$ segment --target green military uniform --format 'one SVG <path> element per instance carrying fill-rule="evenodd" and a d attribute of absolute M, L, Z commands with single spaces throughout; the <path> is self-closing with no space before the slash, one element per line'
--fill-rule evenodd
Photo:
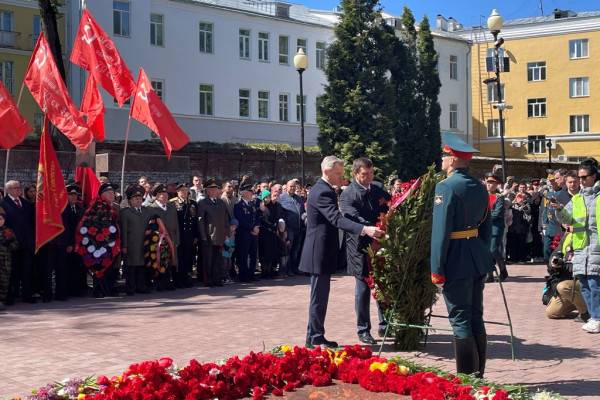
<path fill-rule="evenodd" d="M 431 263 L 432 283 L 443 284 L 443 293 L 454 335 L 457 371 L 465 373 L 479 372 L 483 376 L 485 360 L 486 337 L 483 319 L 483 289 L 486 274 L 493 270 L 494 261 L 490 249 L 491 224 L 488 211 L 488 193 L 480 181 L 470 176 L 465 168 L 457 168 L 452 171 L 446 179 L 436 185 L 434 203 L 431 248 Z M 469 160 L 471 154 L 477 151 L 453 134 L 444 133 L 442 137 L 445 155 Z"/>

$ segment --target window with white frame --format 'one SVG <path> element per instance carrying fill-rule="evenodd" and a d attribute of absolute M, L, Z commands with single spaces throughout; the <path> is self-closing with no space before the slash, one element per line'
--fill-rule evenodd
<path fill-rule="evenodd" d="M 158 46 L 163 47 L 164 45 L 164 16 L 160 14 L 150 14 L 150 44 L 154 46 Z"/>
<path fill-rule="evenodd" d="M 487 95 L 488 103 L 497 103 L 498 101 L 497 86 L 495 82 L 492 82 L 487 84 Z M 503 102 L 505 98 L 505 86 L 502 82 L 500 86 L 501 98 L 501 102 Z"/>
<path fill-rule="evenodd" d="M 299 38 L 297 39 L 296 54 L 300 48 L 301 49 L 302 49 L 304 53 L 304 54 L 308 55 L 307 50 L 307 39 Z"/>
<path fill-rule="evenodd" d="M 151 79 L 151 84 L 154 91 L 159 98 L 164 101 L 164 91 L 165 87 L 164 80 L 160 79 L 153 79 L 152 81 Z"/>
<path fill-rule="evenodd" d="M 250 97 L 251 93 L 250 89 L 239 89 L 239 116 L 243 118 L 249 118 L 250 116 Z"/>
<path fill-rule="evenodd" d="M 130 2 L 125 0 L 113 0 L 113 31 L 114 35 L 127 37 L 130 36 Z"/>
<path fill-rule="evenodd" d="M 0 80 L 11 94 L 14 94 L 14 65 L 12 61 L 0 61 Z"/>
<path fill-rule="evenodd" d="M 250 46 L 251 34 L 250 30 L 246 29 L 239 29 L 239 57 L 242 59 L 250 59 Z"/>
<path fill-rule="evenodd" d="M 269 60 L 269 33 L 265 32 L 259 32 L 258 35 L 258 57 L 259 61 L 266 62 L 270 61 Z"/>
<path fill-rule="evenodd" d="M 541 61 L 539 62 L 531 62 L 527 64 L 527 77 L 528 81 L 542 81 L 546 80 L 546 61 Z"/>
<path fill-rule="evenodd" d="M 300 95 L 296 95 L 296 119 L 299 123 L 300 122 L 301 108 L 301 100 Z M 306 123 L 306 94 L 305 96 L 304 94 L 302 103 L 303 107 L 302 108 L 302 113 L 303 119 Z"/>
<path fill-rule="evenodd" d="M 450 79 L 457 80 L 458 80 L 458 57 L 455 55 L 450 55 L 449 59 L 450 75 Z"/>
<path fill-rule="evenodd" d="M 201 84 L 199 90 L 199 115 L 205 115 L 212 116 L 214 111 L 213 108 L 214 98 L 213 100 L 214 92 L 213 85 L 207 84 Z"/>
<path fill-rule="evenodd" d="M 289 63 L 289 37 L 287 36 L 279 36 L 279 64 L 286 65 L 290 64 Z"/>
<path fill-rule="evenodd" d="M 258 91 L 258 117 L 262 119 L 268 119 L 269 117 L 269 92 L 267 91 Z"/>
<path fill-rule="evenodd" d="M 449 109 L 449 128 L 452 129 L 458 129 L 458 104 L 450 104 Z"/>
<path fill-rule="evenodd" d="M 10 11 L 0 10 L 0 31 L 3 31 L 12 32 L 13 28 L 13 12 Z"/>
<path fill-rule="evenodd" d="M 32 38 L 32 46 L 36 46 L 35 45 L 42 31 L 42 21 L 40 16 L 38 15 L 34 15 L 33 18 L 32 33 L 33 31 Z"/>
<path fill-rule="evenodd" d="M 569 78 L 569 91 L 570 97 L 585 97 L 589 96 L 589 77 L 578 77 L 576 78 Z"/>
<path fill-rule="evenodd" d="M 570 133 L 589 133 L 589 115 L 570 115 Z"/>
<path fill-rule="evenodd" d="M 488 119 L 487 122 L 487 136 L 488 138 L 492 138 L 499 137 L 500 135 L 500 130 L 501 128 L 499 119 Z"/>
<path fill-rule="evenodd" d="M 588 39 L 578 39 L 574 40 L 569 40 L 569 53 L 570 59 L 574 59 L 587 58 L 589 54 L 588 49 Z"/>
<path fill-rule="evenodd" d="M 325 68 L 326 60 L 326 43 L 324 42 L 316 42 L 316 67 L 323 70 Z"/>
<path fill-rule="evenodd" d="M 527 140 L 528 148 L 528 154 L 541 154 L 546 153 L 547 146 L 546 135 L 530 135 Z"/>
<path fill-rule="evenodd" d="M 284 93 L 285 94 L 279 94 L 279 121 L 285 122 L 289 121 L 289 95 Z"/>
<path fill-rule="evenodd" d="M 212 23 L 206 22 L 199 22 L 199 51 L 205 53 L 213 53 L 213 29 L 214 27 Z"/>
<path fill-rule="evenodd" d="M 533 99 L 527 99 L 528 109 L 528 118 L 546 117 L 546 110 L 547 106 L 546 102 L 546 98 L 537 98 Z"/>

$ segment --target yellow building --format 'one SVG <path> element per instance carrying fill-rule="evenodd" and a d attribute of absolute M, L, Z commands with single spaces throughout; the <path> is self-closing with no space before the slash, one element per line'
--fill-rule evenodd
<path fill-rule="evenodd" d="M 32 52 L 33 48 L 42 29 L 42 24 L 37 0 L 0 0 L 0 79 L 8 89 L 17 102 L 23 80 Z M 19 107 L 20 111 L 30 122 L 35 129 L 36 133 L 40 132 L 42 121 L 42 113 L 25 86 Z M 64 49 L 65 17 L 60 17 L 58 21 L 62 44 Z"/>
<path fill-rule="evenodd" d="M 591 156 L 600 159 L 600 66 L 600 12 L 584 12 L 578 13 L 556 10 L 551 16 L 527 18 L 505 22 L 499 36 L 505 40 L 503 56 L 509 59 L 510 71 L 501 73 L 501 80 L 504 91 L 504 101 L 508 108 L 503 112 L 506 156 L 510 158 L 521 158 L 564 161 L 575 161 Z M 487 28 L 479 29 L 475 28 L 464 35 L 472 41 L 471 73 L 473 137 L 474 145 L 480 149 L 483 156 L 498 157 L 501 153 L 499 134 L 499 112 L 494 106 L 498 97 L 495 92 L 495 83 L 483 84 L 484 79 L 495 77 L 495 73 L 486 71 L 486 58 L 493 55 L 493 39 Z"/>

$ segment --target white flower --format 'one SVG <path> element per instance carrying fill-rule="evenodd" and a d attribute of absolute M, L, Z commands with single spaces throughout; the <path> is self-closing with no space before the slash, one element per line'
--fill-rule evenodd
<path fill-rule="evenodd" d="M 80 229 L 80 233 L 83 235 L 85 235 L 88 231 L 87 227 L 81 227 Z"/>
<path fill-rule="evenodd" d="M 96 251 L 99 251 L 100 253 L 100 255 L 102 255 L 106 253 L 107 251 L 108 250 L 104 247 L 102 247 Z"/>
<path fill-rule="evenodd" d="M 382 248 L 378 250 L 376 254 L 378 256 L 380 256 L 384 254 L 386 250 L 385 248 Z"/>
<path fill-rule="evenodd" d="M 533 397 L 533 400 L 549 400 L 560 399 L 560 396 L 556 396 L 555 394 L 545 391 L 544 391 L 536 393 Z"/>
<path fill-rule="evenodd" d="M 93 252 L 93 256 L 96 258 L 100 258 L 100 257 L 102 254 L 103 253 L 99 250 L 96 250 Z"/>
<path fill-rule="evenodd" d="M 89 243 L 89 239 L 86 237 L 82 239 L 81 244 L 85 246 Z"/>
<path fill-rule="evenodd" d="M 220 371 L 218 368 L 213 368 L 209 371 L 209 375 L 216 378 L 219 375 Z"/>
<path fill-rule="evenodd" d="M 111 242 L 107 245 L 110 247 L 114 247 L 115 246 L 115 242 L 113 242 L 115 241 Z"/>
<path fill-rule="evenodd" d="M 94 253 L 96 249 L 94 245 L 91 245 L 87 247 L 87 251 L 90 253 Z"/>
<path fill-rule="evenodd" d="M 109 225 L 109 232 L 112 233 L 116 233 L 117 230 L 116 227 L 111 225 L 110 227 Z"/>

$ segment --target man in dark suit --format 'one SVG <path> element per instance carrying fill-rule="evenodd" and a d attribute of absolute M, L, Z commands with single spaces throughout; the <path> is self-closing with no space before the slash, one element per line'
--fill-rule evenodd
<path fill-rule="evenodd" d="M 241 199 L 234 207 L 234 217 L 238 220 L 239 226 L 235 238 L 235 244 L 237 255 L 237 263 L 239 270 L 239 278 L 241 282 L 248 282 L 255 279 L 257 242 L 260 229 L 260 221 L 258 207 L 253 199 L 252 184 L 246 183 L 240 186 Z"/>
<path fill-rule="evenodd" d="M 385 233 L 377 228 L 352 221 L 344 217 L 338 207 L 338 200 L 333 186 L 342 184 L 344 170 L 343 161 L 334 156 L 326 156 L 321 164 L 322 176 L 312 188 L 309 194 L 306 207 L 307 217 L 307 230 L 300 263 L 300 271 L 311 274 L 311 287 L 308 325 L 307 330 L 306 347 L 312 347 L 318 345 L 323 345 L 327 347 L 338 347 L 337 342 L 326 340 L 324 325 L 329 295 L 331 274 L 336 270 L 339 248 L 339 234 L 338 229 L 357 235 L 367 235 L 371 237 L 380 237 Z"/>
<path fill-rule="evenodd" d="M 75 250 L 75 236 L 77 227 L 83 216 L 84 210 L 82 206 L 79 202 L 79 198 L 81 194 L 80 188 L 74 184 L 66 186 L 68 197 L 68 203 L 63 214 L 63 220 L 65 228 L 70 244 L 66 247 L 67 255 L 68 294 L 71 296 L 81 296 L 87 294 L 87 271 L 82 262 L 81 256 Z"/>
<path fill-rule="evenodd" d="M 35 303 L 32 286 L 33 282 L 33 259 L 35 248 L 35 215 L 33 205 L 22 197 L 22 189 L 19 181 L 12 180 L 5 183 L 5 189 L 6 195 L 3 200 L 2 206 L 6 213 L 6 225 L 14 232 L 20 247 L 13 253 L 12 268 L 7 299 L 7 304 L 13 304 L 20 291 L 23 302 Z"/>
<path fill-rule="evenodd" d="M 384 212 L 385 203 L 390 199 L 390 195 L 377 185 L 373 184 L 374 170 L 372 161 L 367 158 L 359 158 L 354 161 L 352 169 L 354 179 L 342 193 L 340 197 L 340 210 L 346 218 L 358 223 L 370 226 L 374 226 L 377 222 L 381 212 Z M 348 273 L 354 276 L 356 281 L 355 292 L 355 308 L 357 319 L 357 333 L 360 341 L 371 345 L 377 343 L 371 335 L 370 308 L 371 291 L 365 280 L 369 273 L 367 250 L 372 241 L 371 237 L 348 233 L 345 236 L 346 240 L 347 266 Z M 378 304 L 379 330 L 380 335 L 385 334 L 386 323 L 380 308 Z"/>

